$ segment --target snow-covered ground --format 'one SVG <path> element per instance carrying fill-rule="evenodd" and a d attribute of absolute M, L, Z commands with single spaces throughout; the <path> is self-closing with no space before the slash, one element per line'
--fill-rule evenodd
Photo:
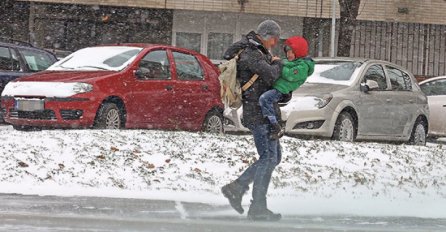
<path fill-rule="evenodd" d="M 220 193 L 220 187 L 237 177 L 257 156 L 251 135 L 217 135 L 183 132 L 166 132 L 151 130 L 51 130 L 32 132 L 18 132 L 7 126 L 0 126 L 0 193 L 14 193 L 70 196 L 74 195 L 158 199 L 208 203 L 220 205 L 227 204 L 226 200 Z M 431 143 L 424 147 L 370 143 L 348 143 L 319 140 L 302 140 L 285 136 L 281 141 L 283 152 L 282 162 L 275 171 L 269 193 L 269 207 L 286 215 L 324 215 L 341 214 L 371 216 L 405 216 L 446 218 L 446 145 L 442 143 Z M 246 195 L 243 203 L 248 206 L 250 196 Z M 235 210 L 227 210 L 226 214 L 236 214 Z"/>

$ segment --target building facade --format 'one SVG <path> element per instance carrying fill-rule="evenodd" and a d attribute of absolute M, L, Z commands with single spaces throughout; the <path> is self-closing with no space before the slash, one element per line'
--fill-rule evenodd
<path fill-rule="evenodd" d="M 302 35 L 309 39 L 311 56 L 328 56 L 330 43 L 331 11 L 331 0 L 127 0 L 5 0 L 0 11 L 9 17 L 11 23 L 0 27 L 0 34 L 32 42 L 37 46 L 53 49 L 73 51 L 82 47 L 100 44 L 123 42 L 138 42 L 171 44 L 196 50 L 215 60 L 221 59 L 222 53 L 229 44 L 236 41 L 256 27 L 258 23 L 267 18 L 278 21 L 283 30 L 282 40 L 292 35 Z M 359 10 L 358 23 L 354 31 L 350 56 L 388 60 L 407 68 L 419 76 L 433 76 L 446 75 L 446 19 L 443 15 L 446 8 L 446 0 L 428 0 L 423 2 L 410 0 L 363 0 Z M 272 52 L 280 56 L 280 48 Z"/>

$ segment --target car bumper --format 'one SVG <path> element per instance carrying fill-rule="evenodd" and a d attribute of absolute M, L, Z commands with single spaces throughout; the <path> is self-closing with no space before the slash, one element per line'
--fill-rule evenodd
<path fill-rule="evenodd" d="M 301 111 L 294 111 L 290 113 L 286 119 L 286 123 L 285 130 L 287 134 L 305 135 L 323 137 L 331 137 L 332 135 L 336 117 L 334 109 L 328 107 L 320 109 L 307 110 Z"/>
<path fill-rule="evenodd" d="M 87 98 L 47 98 L 44 102 L 44 110 L 34 111 L 20 111 L 15 109 L 15 99 L 11 97 L 2 99 L 2 106 L 5 110 L 4 120 L 12 125 L 25 126 L 47 127 L 54 128 L 78 128 L 91 127 L 93 126 L 97 108 L 99 103 Z"/>

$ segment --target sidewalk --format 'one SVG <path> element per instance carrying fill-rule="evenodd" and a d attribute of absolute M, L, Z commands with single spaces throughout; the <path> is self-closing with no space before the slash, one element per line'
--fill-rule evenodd
<path fill-rule="evenodd" d="M 0 194 L 0 231 L 115 231 L 207 231 L 228 232 L 273 231 L 277 232 L 288 231 L 388 231 L 396 232 L 401 231 L 444 231 L 446 227 L 446 219 L 433 219 L 382 217 L 356 217 L 343 215 L 335 216 L 302 216 L 284 215 L 284 219 L 279 222 L 256 222 L 248 221 L 244 215 L 238 215 L 227 205 L 220 206 L 206 204 L 156 200 L 86 197 L 67 197 Z"/>

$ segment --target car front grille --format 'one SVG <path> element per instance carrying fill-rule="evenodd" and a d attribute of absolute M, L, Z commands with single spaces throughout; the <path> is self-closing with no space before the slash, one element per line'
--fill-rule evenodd
<path fill-rule="evenodd" d="M 83 114 L 83 110 L 60 110 L 61 117 L 65 120 L 77 120 L 81 118 Z"/>
<path fill-rule="evenodd" d="M 54 111 L 52 110 L 32 111 L 19 111 L 15 109 L 10 109 L 10 116 L 11 118 L 22 119 L 44 120 L 56 120 L 56 116 Z"/>

